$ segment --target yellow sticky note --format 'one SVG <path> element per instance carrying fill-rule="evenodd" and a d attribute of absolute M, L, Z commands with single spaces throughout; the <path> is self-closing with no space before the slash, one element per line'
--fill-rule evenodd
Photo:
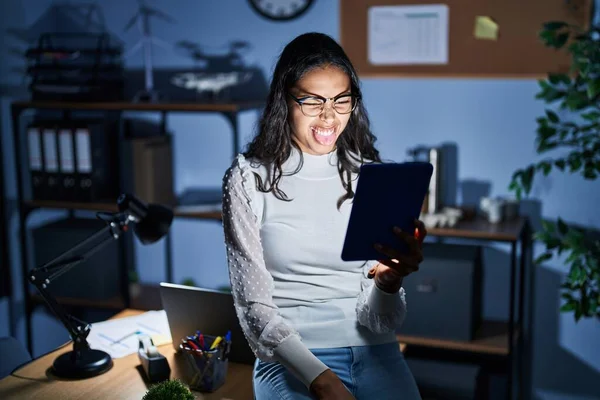
<path fill-rule="evenodd" d="M 499 27 L 497 23 L 487 16 L 477 16 L 475 22 L 474 36 L 478 39 L 497 40 L 498 36 Z"/>
<path fill-rule="evenodd" d="M 155 346 L 160 346 L 165 344 L 172 343 L 172 340 L 168 340 L 170 339 L 166 336 L 161 334 L 153 334 L 155 335 L 151 335 L 151 337 L 152 341 Z"/>

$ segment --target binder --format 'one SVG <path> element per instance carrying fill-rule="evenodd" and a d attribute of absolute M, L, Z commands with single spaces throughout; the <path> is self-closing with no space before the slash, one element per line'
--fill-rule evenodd
<path fill-rule="evenodd" d="M 92 179 L 91 175 L 92 171 L 92 166 L 91 143 L 90 132 L 88 128 L 84 126 L 78 126 L 75 130 L 75 141 L 76 183 L 76 189 L 78 200 L 83 202 L 87 202 L 91 201 L 92 197 L 91 189 L 92 185 Z"/>
<path fill-rule="evenodd" d="M 69 201 L 77 201 L 75 170 L 74 143 L 75 143 L 72 126 L 61 126 L 58 130 L 58 153 L 61 191 L 63 199 Z"/>
<path fill-rule="evenodd" d="M 55 126 L 49 125 L 44 125 L 42 129 L 43 151 L 43 167 L 46 175 L 45 196 L 45 200 L 59 200 L 61 196 L 61 189 L 60 176 L 58 164 L 58 143 L 57 134 Z"/>
<path fill-rule="evenodd" d="M 75 128 L 75 178 L 78 200 L 85 202 L 115 202 L 119 194 L 118 167 L 119 162 L 118 155 L 116 124 L 110 121 L 98 120 L 85 120 L 78 122 Z"/>
<path fill-rule="evenodd" d="M 43 166 L 44 161 L 43 156 L 43 149 L 41 135 L 41 127 L 35 124 L 31 124 L 27 130 L 27 142 L 28 164 L 32 196 L 31 196 L 33 200 L 43 200 L 45 196 L 46 179 Z"/>

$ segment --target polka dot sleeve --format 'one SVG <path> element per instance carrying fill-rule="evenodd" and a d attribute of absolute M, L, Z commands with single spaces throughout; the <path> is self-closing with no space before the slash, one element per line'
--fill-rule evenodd
<path fill-rule="evenodd" d="M 262 211 L 256 200 L 256 184 L 248 163 L 243 156 L 239 156 L 225 175 L 223 182 L 223 226 L 224 230 L 230 281 L 234 303 L 239 321 L 250 346 L 257 357 L 264 361 L 278 361 L 288 369 L 308 387 L 313 380 L 327 368 L 302 342 L 299 333 L 285 323 L 272 299 L 272 294 L 274 286 L 272 277 L 265 265 L 261 241 L 258 215 L 262 215 Z"/>
<path fill-rule="evenodd" d="M 361 291 L 358 297 L 356 308 L 357 316 L 359 323 L 376 333 L 380 333 L 393 332 L 402 325 L 406 315 L 406 305 L 405 292 L 404 288 L 400 288 L 399 292 L 393 294 L 387 293 L 379 289 L 374 283 L 374 279 L 367 278 L 368 272 L 371 268 L 377 264 L 377 261 L 368 261 L 364 267 L 361 279 Z"/>

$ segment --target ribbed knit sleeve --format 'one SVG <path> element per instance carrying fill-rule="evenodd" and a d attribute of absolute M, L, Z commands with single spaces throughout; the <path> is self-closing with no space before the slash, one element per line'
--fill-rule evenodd
<path fill-rule="evenodd" d="M 262 213 L 253 201 L 257 193 L 255 180 L 249 163 L 241 154 L 226 172 L 223 181 L 223 222 L 229 274 L 235 308 L 240 324 L 252 350 L 258 358 L 264 361 L 278 361 L 292 372 L 309 388 L 311 381 L 328 368 L 314 356 L 302 342 L 298 333 L 284 321 L 272 299 L 274 286 L 273 279 L 265 264 L 260 235 L 260 217 Z"/>

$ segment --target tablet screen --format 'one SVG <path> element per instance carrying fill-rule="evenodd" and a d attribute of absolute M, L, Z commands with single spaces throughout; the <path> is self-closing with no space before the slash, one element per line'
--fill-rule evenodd
<path fill-rule="evenodd" d="M 373 248 L 374 244 L 378 243 L 407 251 L 407 246 L 393 232 L 394 225 L 400 227 L 403 231 L 413 233 L 415 228 L 414 220 L 419 217 L 425 197 L 428 191 L 433 170 L 432 164 L 425 162 L 407 162 L 401 163 L 366 164 L 361 166 L 341 257 L 343 261 L 381 260 L 385 256 Z"/>

